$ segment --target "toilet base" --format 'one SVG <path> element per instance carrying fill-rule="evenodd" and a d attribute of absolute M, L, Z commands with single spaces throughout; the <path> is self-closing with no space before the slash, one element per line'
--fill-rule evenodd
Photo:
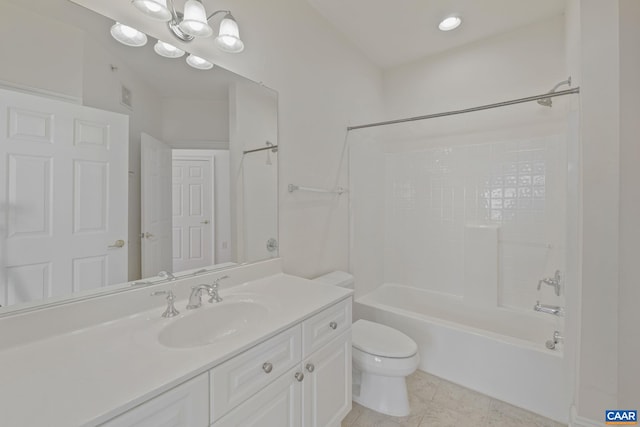
<path fill-rule="evenodd" d="M 372 374 L 354 369 L 354 392 L 352 397 L 353 401 L 369 409 L 388 415 L 401 417 L 409 415 L 410 411 L 406 382 L 406 377 L 402 376 L 398 377 L 391 377 Z"/>

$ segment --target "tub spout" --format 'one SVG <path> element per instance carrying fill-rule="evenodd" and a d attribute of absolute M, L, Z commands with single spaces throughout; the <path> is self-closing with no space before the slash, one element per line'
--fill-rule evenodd
<path fill-rule="evenodd" d="M 564 311 L 562 307 L 558 306 L 542 304 L 541 305 L 539 301 L 537 301 L 534 307 L 534 310 L 540 312 L 550 314 L 557 316 L 562 316 L 564 315 Z"/>

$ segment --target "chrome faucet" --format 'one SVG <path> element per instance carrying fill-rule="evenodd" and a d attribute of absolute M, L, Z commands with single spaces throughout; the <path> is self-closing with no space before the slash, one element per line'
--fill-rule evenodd
<path fill-rule="evenodd" d="M 177 279 L 171 272 L 167 271 L 160 271 L 157 276 L 163 279 L 173 281 Z"/>
<path fill-rule="evenodd" d="M 192 291 L 190 295 L 188 304 L 186 308 L 189 309 L 196 309 L 201 307 L 202 303 L 201 298 L 203 290 L 206 290 L 210 298 L 209 297 L 208 303 L 219 302 L 223 301 L 218 292 L 219 281 L 223 279 L 228 278 L 228 276 L 222 276 L 214 280 L 213 284 L 203 284 L 192 287 Z"/>
<path fill-rule="evenodd" d="M 169 318 L 177 316 L 179 312 L 174 305 L 175 297 L 172 291 L 171 290 L 167 291 L 155 291 L 151 293 L 151 296 L 166 295 L 167 303 L 167 307 L 165 311 L 161 316 L 165 318 Z"/>
<path fill-rule="evenodd" d="M 559 269 L 558 271 L 557 269 L 553 278 L 544 278 L 540 280 L 538 284 L 537 289 L 540 290 L 543 283 L 554 287 L 555 291 L 555 293 L 558 297 L 560 294 L 560 280 L 561 278 Z"/>
<path fill-rule="evenodd" d="M 559 316 L 563 316 L 564 314 L 564 309 L 560 306 L 541 304 L 538 300 L 534 306 L 534 310 L 540 312 L 554 315 Z"/>

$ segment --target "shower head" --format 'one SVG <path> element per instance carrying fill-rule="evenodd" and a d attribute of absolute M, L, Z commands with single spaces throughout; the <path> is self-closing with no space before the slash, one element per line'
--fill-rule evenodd
<path fill-rule="evenodd" d="M 559 87 L 566 84 L 566 85 L 571 86 L 571 77 L 568 78 L 568 79 L 557 84 L 547 93 L 551 94 L 554 93 Z M 547 97 L 549 98 L 542 98 L 537 100 L 537 103 L 543 106 L 550 107 L 552 107 L 552 101 L 551 97 Z"/>

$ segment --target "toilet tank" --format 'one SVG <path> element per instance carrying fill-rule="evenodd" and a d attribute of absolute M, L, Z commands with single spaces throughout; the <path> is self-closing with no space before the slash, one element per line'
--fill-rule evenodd
<path fill-rule="evenodd" d="M 340 271 L 334 271 L 329 273 L 313 279 L 314 281 L 325 284 L 342 287 L 350 289 L 354 289 L 354 276 L 346 272 Z"/>

